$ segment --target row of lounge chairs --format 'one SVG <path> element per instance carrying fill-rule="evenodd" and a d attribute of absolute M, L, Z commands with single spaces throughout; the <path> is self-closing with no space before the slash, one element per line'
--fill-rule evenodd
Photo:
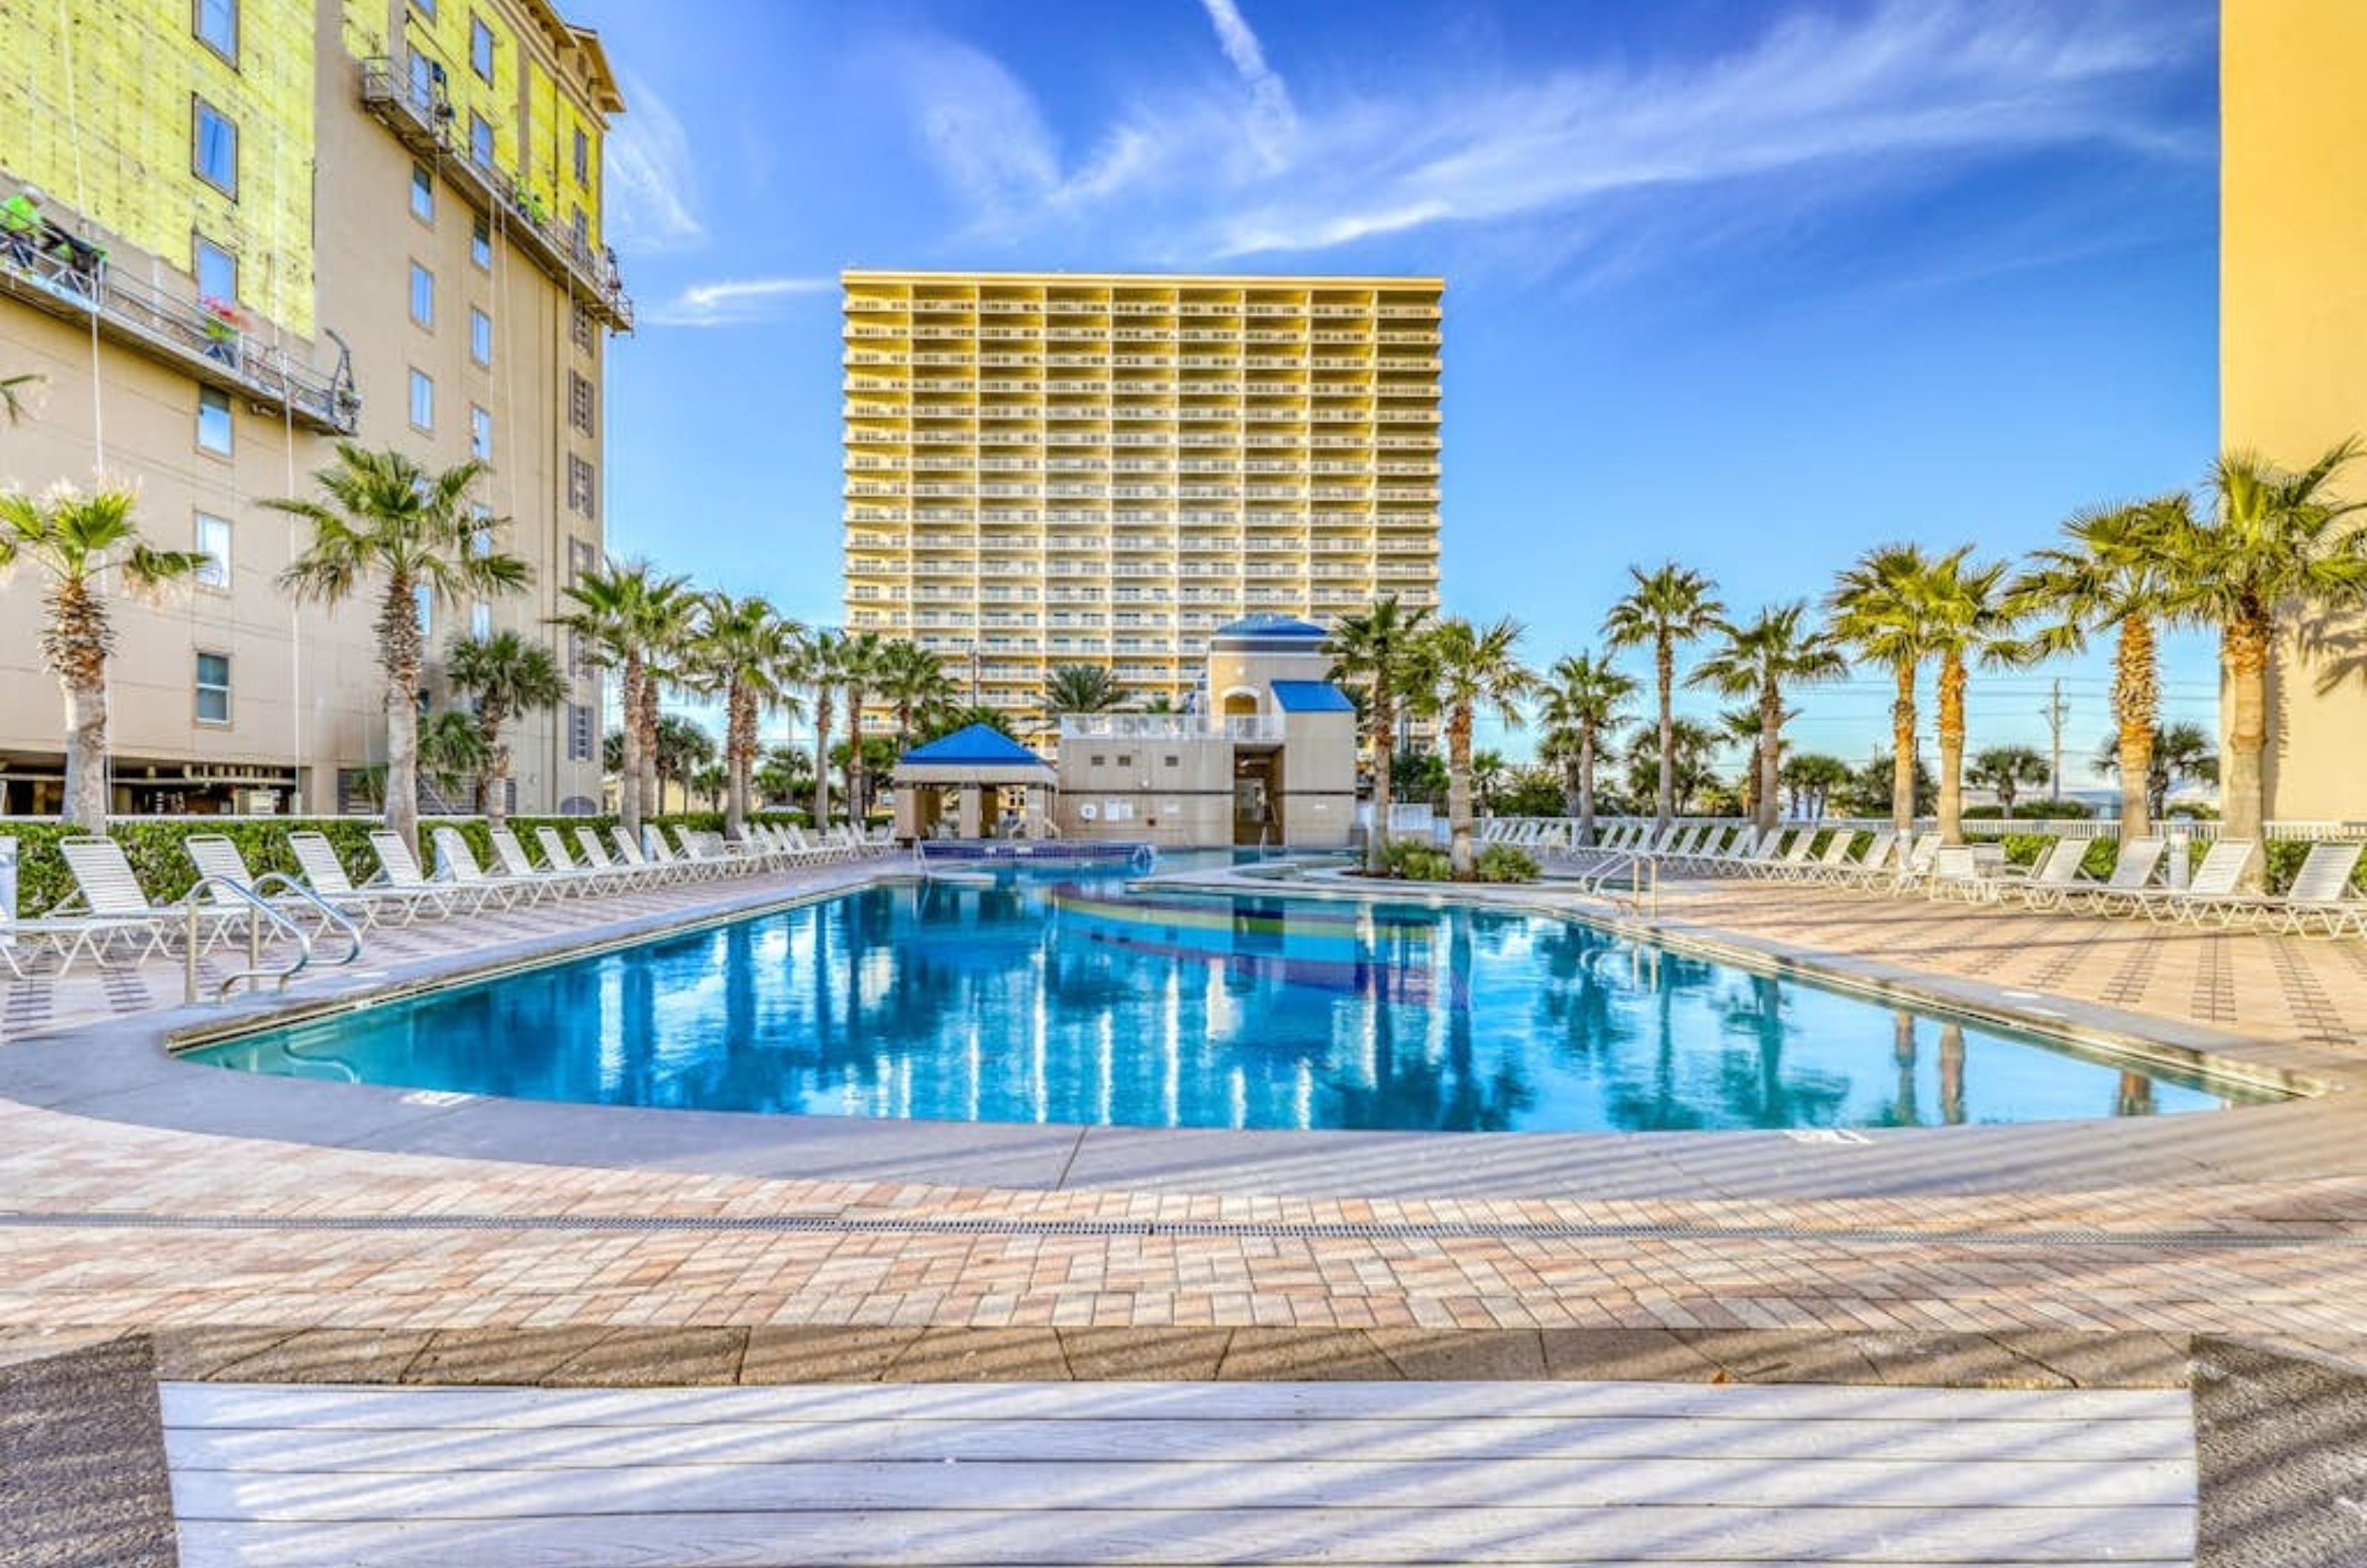
<path fill-rule="evenodd" d="M 2090 878 L 2083 869 L 2090 840 L 2060 839 L 2029 869 L 2008 867 L 1999 846 L 1943 845 L 1937 832 L 1907 837 L 1889 829 L 1832 831 L 1819 852 L 1815 827 L 1772 829 L 1673 825 L 1656 832 L 1647 824 L 1620 824 L 1590 852 L 1603 868 L 1640 859 L 1653 862 L 1661 872 L 1794 881 L 1894 894 L 1911 892 L 1980 904 L 2017 904 L 2033 909 L 2085 912 L 2157 921 L 2313 935 L 2367 934 L 2367 902 L 2350 885 L 2367 845 L 2352 842 L 2313 843 L 2286 891 L 2276 896 L 2245 892 L 2241 886 L 2260 848 L 2254 841 L 2225 840 L 2212 843 L 2182 888 L 2162 880 L 2170 846 L 2160 836 L 2139 837 L 2124 842 L 2109 875 Z"/>
<path fill-rule="evenodd" d="M 740 841 L 677 827 L 671 840 L 652 824 L 637 838 L 621 828 L 574 827 L 572 841 L 552 825 L 533 831 L 539 858 L 507 827 L 491 831 L 494 865 L 480 863 L 464 834 L 449 825 L 430 829 L 435 874 L 425 873 L 401 836 L 381 829 L 368 836 L 378 871 L 356 882 L 328 838 L 314 830 L 293 830 L 288 838 L 300 874 L 257 876 L 231 838 L 192 834 L 182 845 L 200 880 L 196 899 L 160 904 L 150 900 L 119 842 L 98 836 L 62 840 L 59 848 L 74 883 L 74 893 L 38 918 L 0 920 L 0 964 L 22 979 L 44 953 L 56 955 L 60 974 L 85 958 L 103 967 L 119 967 L 194 940 L 201 954 L 222 942 L 255 935 L 255 904 L 227 887 L 242 890 L 299 925 L 324 926 L 342 919 L 359 930 L 605 892 L 860 859 L 893 852 L 891 839 L 842 829 L 810 837 L 798 829 L 758 824 Z"/>

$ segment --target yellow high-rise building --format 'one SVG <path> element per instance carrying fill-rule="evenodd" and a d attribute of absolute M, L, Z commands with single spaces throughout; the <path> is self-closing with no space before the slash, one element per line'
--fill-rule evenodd
<path fill-rule="evenodd" d="M 2350 69 L 2367 57 L 2367 6 L 2342 0 L 2226 0 L 2221 10 L 2221 438 L 2224 447 L 2252 449 L 2286 467 L 2305 466 L 2339 440 L 2367 434 L 2367 99 L 2359 95 Z M 2355 625 L 2310 628 L 2282 649 L 2271 681 L 2271 728 L 2264 766 L 2267 816 L 2289 821 L 2367 818 L 2367 680 L 2360 672 L 2367 626 Z M 2367 500 L 2367 461 L 2359 462 L 2336 487 L 2347 500 Z M 2312 649 L 2328 632 L 2335 647 Z"/>
<path fill-rule="evenodd" d="M 503 541 L 533 569 L 530 592 L 492 603 L 423 604 L 432 659 L 459 635 L 507 628 L 543 639 L 567 579 L 601 558 L 601 394 L 606 333 L 630 327 L 630 308 L 601 237 L 601 146 L 607 118 L 624 107 L 598 39 L 538 0 L 48 0 L 0 6 L 0 201 L 18 200 L 17 226 L 0 235 L 0 377 L 38 376 L 26 419 L 0 431 L 0 483 L 38 491 L 59 480 L 136 487 L 139 522 L 152 543 L 209 557 L 197 585 L 156 604 L 110 604 L 119 639 L 110 672 L 112 806 L 119 811 L 327 810 L 353 803 L 385 754 L 372 601 L 296 610 L 276 583 L 311 529 L 264 502 L 306 492 L 341 439 L 399 448 L 436 469 L 475 457 L 490 465 L 476 503 L 514 522 Z M 0 812 L 54 812 L 62 764 L 62 698 L 38 656 L 41 581 L 23 571 L 0 590 Z M 598 673 L 569 659 L 569 700 L 512 727 L 519 807 L 595 809 L 600 795 Z M 428 698 L 447 696 L 431 665 Z"/>
<path fill-rule="evenodd" d="M 849 628 L 912 640 L 940 655 L 958 685 L 1043 736 L 1042 694 L 1049 671 L 1065 663 L 1105 666 L 1132 696 L 1183 704 L 1199 684 L 1212 632 L 1252 612 L 1331 621 L 1392 592 L 1411 607 L 1438 602 L 1441 278 L 956 273 L 854 270 L 844 273 L 845 615 Z"/>

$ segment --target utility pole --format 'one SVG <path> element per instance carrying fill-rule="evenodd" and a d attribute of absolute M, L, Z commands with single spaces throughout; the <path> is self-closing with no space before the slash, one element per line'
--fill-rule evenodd
<path fill-rule="evenodd" d="M 2067 705 L 2062 694 L 2060 677 L 2053 681 L 2051 699 L 2039 714 L 2048 723 L 2052 739 L 2051 749 L 2050 799 L 2058 804 L 2062 798 L 2063 730 L 2067 713 Z"/>

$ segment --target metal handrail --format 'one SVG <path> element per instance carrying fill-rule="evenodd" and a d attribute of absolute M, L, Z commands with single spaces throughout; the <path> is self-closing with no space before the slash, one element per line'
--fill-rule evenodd
<path fill-rule="evenodd" d="M 359 926 L 348 916 L 323 898 L 316 890 L 285 872 L 270 872 L 255 879 L 252 888 L 257 895 L 270 895 L 275 887 L 284 890 L 285 894 L 312 907 L 321 918 L 324 929 L 334 927 L 346 938 L 348 945 L 345 954 L 327 966 L 334 967 L 347 966 L 358 961 L 363 952 L 363 939 Z"/>
<path fill-rule="evenodd" d="M 289 980 L 311 964 L 313 950 L 311 935 L 255 886 L 231 876 L 206 875 L 192 885 L 184 900 L 187 923 L 185 938 L 185 1003 L 194 1005 L 199 998 L 198 973 L 200 918 L 210 908 L 219 909 L 220 898 L 207 896 L 226 891 L 248 905 L 299 946 L 295 962 L 279 969 L 266 968 L 262 962 L 262 921 L 250 917 L 247 928 L 249 968 L 226 976 L 218 987 L 215 1000 L 224 1000 L 241 982 L 258 982 L 269 977 L 283 993 Z M 361 942 L 358 931 L 347 919 L 322 906 L 334 922 L 345 931 L 350 942 L 349 952 L 338 964 L 349 964 L 360 955 Z"/>

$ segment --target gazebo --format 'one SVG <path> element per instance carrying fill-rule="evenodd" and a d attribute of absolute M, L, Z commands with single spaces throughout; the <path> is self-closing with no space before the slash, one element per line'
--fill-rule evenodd
<path fill-rule="evenodd" d="M 1012 836 L 1015 830 L 1040 837 L 1047 816 L 1044 797 L 1056 785 L 1056 770 L 1034 752 L 994 728 L 984 723 L 972 725 L 910 750 L 900 759 L 890 776 L 896 791 L 896 832 L 900 838 L 917 840 L 944 836 L 972 840 Z M 1026 805 L 1014 818 L 1002 810 L 1002 791 L 1013 786 L 1026 789 Z"/>

